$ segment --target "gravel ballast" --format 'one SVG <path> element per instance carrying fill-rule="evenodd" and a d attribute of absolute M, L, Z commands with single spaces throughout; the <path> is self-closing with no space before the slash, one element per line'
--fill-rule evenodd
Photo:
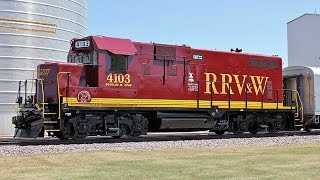
<path fill-rule="evenodd" d="M 200 140 L 171 141 L 137 142 L 109 143 L 99 144 L 101 143 L 91 144 L 81 144 L 59 145 L 48 145 L 26 146 L 8 145 L 4 146 L 0 146 L 0 156 L 17 156 L 30 155 L 52 153 L 78 152 L 91 151 L 149 151 L 166 149 L 171 148 L 175 149 L 184 148 L 215 148 L 238 147 L 248 147 L 269 146 L 282 145 L 297 144 L 301 144 L 320 143 L 320 135 L 314 135 L 312 136 L 297 136 L 275 137 L 251 138 L 240 138 L 222 139 Z"/>

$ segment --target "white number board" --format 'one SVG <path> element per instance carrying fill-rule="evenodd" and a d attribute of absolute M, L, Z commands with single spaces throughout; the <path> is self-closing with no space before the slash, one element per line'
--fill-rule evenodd
<path fill-rule="evenodd" d="M 90 41 L 88 40 L 84 40 L 86 41 L 76 41 L 75 44 L 75 48 L 83 48 L 90 47 Z"/>
<path fill-rule="evenodd" d="M 203 60 L 203 56 L 198 54 L 194 54 L 193 57 L 194 60 Z"/>

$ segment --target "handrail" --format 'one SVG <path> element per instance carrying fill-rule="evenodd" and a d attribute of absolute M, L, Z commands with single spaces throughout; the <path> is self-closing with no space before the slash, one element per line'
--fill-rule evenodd
<path fill-rule="evenodd" d="M 37 79 L 34 78 L 35 74 L 36 71 L 34 70 L 33 69 L 32 74 L 31 85 L 32 83 L 31 90 L 31 94 L 34 94 L 32 93 L 33 91 L 33 81 Z"/>
<path fill-rule="evenodd" d="M 281 105 L 279 101 L 279 96 L 281 91 L 287 91 L 296 92 L 296 96 L 295 100 L 297 111 L 295 115 L 295 117 L 299 117 L 300 113 L 301 115 L 301 121 L 302 123 L 304 119 L 303 114 L 304 110 L 302 100 L 300 95 L 298 91 L 297 90 L 289 89 L 273 89 L 273 91 L 276 91 L 276 109 L 278 110 Z M 211 107 L 213 102 L 212 93 L 212 84 L 218 82 L 218 83 L 222 83 L 224 82 L 215 81 L 197 80 L 198 87 L 197 96 L 197 109 L 201 108 L 200 107 L 200 82 L 210 83 L 210 90 L 211 96 L 210 94 L 211 103 L 210 101 Z M 233 84 L 244 84 L 246 85 L 251 83 L 239 83 L 229 82 L 227 83 L 228 87 L 228 93 L 227 91 L 228 99 L 228 107 L 230 110 L 231 106 L 231 100 L 230 85 Z M 245 87 L 245 98 L 246 106 L 245 104 L 246 110 L 248 107 L 248 96 L 247 87 Z M 263 106 L 264 101 L 264 97 L 265 93 L 263 95 L 262 93 L 261 106 L 262 111 L 264 108 L 264 104 Z M 292 110 L 292 103 L 290 103 L 291 108 Z M 263 85 L 261 86 L 265 86 L 267 85 Z"/>
<path fill-rule="evenodd" d="M 301 121 L 302 123 L 304 119 L 303 118 L 303 113 L 304 109 L 303 111 L 303 106 L 301 98 L 299 92 L 296 90 L 291 90 L 296 93 L 296 97 L 298 98 L 295 98 L 295 99 L 297 106 L 297 115 L 296 113 L 295 117 L 299 117 L 299 111 L 301 111 Z M 300 102 L 300 106 L 302 107 L 299 107 L 299 104 Z M 298 101 L 299 99 L 299 102 Z"/>
<path fill-rule="evenodd" d="M 200 105 L 200 101 L 199 103 L 200 99 L 200 83 L 201 82 L 197 81 L 197 87 L 198 85 L 197 94 L 197 108 L 199 111 L 200 106 L 199 108 Z"/>
<path fill-rule="evenodd" d="M 213 105 L 213 91 L 212 84 L 213 84 L 211 81 L 210 85 L 211 83 L 210 90 L 210 109 L 212 109 Z"/>
<path fill-rule="evenodd" d="M 211 81 L 201 80 L 197 80 L 198 87 L 197 94 L 197 107 L 199 110 L 200 106 L 200 83 L 208 83 L 210 86 L 210 104 L 212 104 L 213 98 L 212 96 L 213 94 L 212 84 L 215 83 L 226 83 L 228 87 L 227 95 L 228 101 L 228 108 L 231 108 L 231 91 L 230 86 L 233 84 L 241 84 L 245 85 L 245 86 L 244 90 L 245 94 L 244 100 L 246 104 L 245 103 L 245 108 L 248 109 L 248 102 L 249 104 L 248 96 L 247 85 L 253 83 L 241 83 L 231 82 Z M 297 90 L 289 89 L 272 89 L 272 91 L 276 93 L 275 97 L 272 98 L 275 98 L 276 109 L 278 110 L 280 106 L 284 103 L 279 102 L 281 93 L 279 92 L 286 91 L 297 92 L 297 96 L 296 103 L 300 103 L 300 106 L 302 106 L 302 101 L 299 93 Z M 261 108 L 263 111 L 264 107 L 264 103 L 266 92 L 265 90 L 263 94 L 261 94 Z M 261 84 L 257 84 L 260 85 L 264 88 L 266 85 Z M 303 113 L 303 107 L 300 107 L 300 108 Z M 292 108 L 292 103 L 291 105 L 291 110 Z"/>
<path fill-rule="evenodd" d="M 71 74 L 71 72 L 58 72 L 57 75 L 56 79 L 57 77 L 57 90 L 58 94 L 57 92 L 58 98 L 58 112 L 59 110 L 58 114 L 58 118 L 60 121 L 61 117 L 61 102 L 60 98 L 61 98 L 60 90 L 59 79 L 59 75 L 62 74 Z"/>
<path fill-rule="evenodd" d="M 44 96 L 45 98 L 44 93 L 44 88 L 43 79 L 38 79 L 39 82 L 40 80 L 42 95 L 42 116 L 44 119 L 44 114 L 45 108 L 44 110 L 45 103 L 45 101 L 44 103 L 45 99 Z"/>
<path fill-rule="evenodd" d="M 230 81 L 228 84 L 228 108 L 230 111 L 231 105 L 231 87 L 230 89 L 231 85 L 230 87 Z"/>
<path fill-rule="evenodd" d="M 197 80 L 198 89 L 197 92 L 197 109 L 201 108 L 200 107 L 200 82 L 209 83 L 210 83 L 210 105 L 212 109 L 213 103 L 213 87 L 212 89 L 213 83 L 226 83 L 228 87 L 227 90 L 228 88 L 227 96 L 228 94 L 228 109 L 231 109 L 231 88 L 230 88 L 232 84 L 240 84 L 245 85 L 245 89 L 244 87 L 245 93 L 245 108 L 248 109 L 248 94 L 247 89 L 248 85 L 254 85 L 254 84 L 255 83 L 241 83 L 231 82 L 213 81 L 201 80 Z M 263 111 L 263 102 L 265 93 L 262 94 L 261 108 Z M 255 84 L 255 85 L 260 85 L 264 87 L 267 85 L 259 84 Z M 278 94 L 277 96 L 277 110 L 278 108 Z M 276 90 L 277 92 L 277 89 L 273 89 Z"/>
<path fill-rule="evenodd" d="M 279 101 L 279 96 L 278 98 L 279 94 L 278 89 L 276 89 L 276 101 L 277 105 L 276 108 L 278 111 L 279 103 L 278 105 Z"/>
<path fill-rule="evenodd" d="M 44 107 L 45 103 L 44 100 L 45 102 L 44 98 L 45 100 L 44 96 L 45 98 L 44 92 L 44 88 L 43 79 L 31 79 L 32 81 L 35 80 L 41 84 L 41 88 L 42 100 L 42 116 L 44 119 L 44 110 L 45 108 Z M 37 104 L 35 104 L 36 107 L 39 111 L 39 105 Z M 36 85 L 37 87 L 37 84 Z"/>

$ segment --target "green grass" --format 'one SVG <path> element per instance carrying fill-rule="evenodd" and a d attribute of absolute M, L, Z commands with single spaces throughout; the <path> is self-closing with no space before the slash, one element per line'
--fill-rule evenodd
<path fill-rule="evenodd" d="M 0 157 L 0 179 L 307 179 L 319 179 L 320 171 L 320 144 L 310 144 L 308 145 L 296 145 L 269 147 L 247 148 L 200 149 L 172 149 L 157 151 L 135 152 L 107 151 L 96 151 L 77 153 L 52 154 L 25 156 Z"/>

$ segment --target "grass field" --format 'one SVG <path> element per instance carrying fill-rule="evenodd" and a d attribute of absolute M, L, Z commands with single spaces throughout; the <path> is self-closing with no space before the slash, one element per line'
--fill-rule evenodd
<path fill-rule="evenodd" d="M 320 179 L 320 144 L 310 144 L 308 145 L 296 145 L 272 147 L 244 148 L 203 149 L 172 149 L 156 151 L 134 152 L 108 151 L 98 151 L 77 153 L 51 154 L 27 156 L 0 157 L 0 179 L 140 179 L 245 179 Z"/>

